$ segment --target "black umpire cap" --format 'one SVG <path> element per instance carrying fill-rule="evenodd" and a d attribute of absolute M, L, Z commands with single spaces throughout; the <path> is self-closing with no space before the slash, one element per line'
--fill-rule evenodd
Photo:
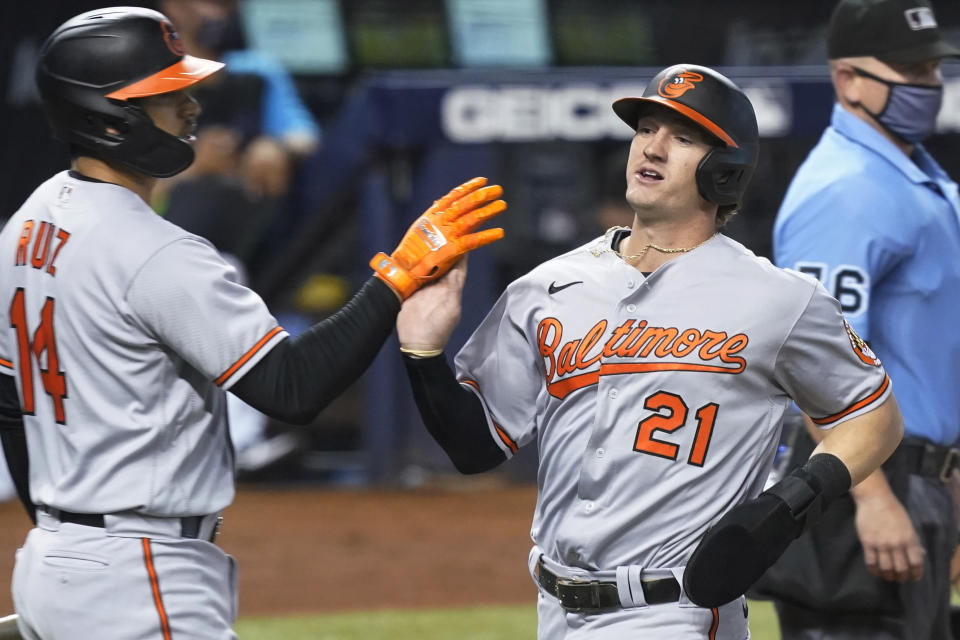
<path fill-rule="evenodd" d="M 932 8 L 927 0 L 841 0 L 835 8 L 828 27 L 827 46 L 829 59 L 866 56 L 875 57 L 886 63 L 911 64 L 947 57 L 960 57 L 960 50 L 943 39 Z"/>

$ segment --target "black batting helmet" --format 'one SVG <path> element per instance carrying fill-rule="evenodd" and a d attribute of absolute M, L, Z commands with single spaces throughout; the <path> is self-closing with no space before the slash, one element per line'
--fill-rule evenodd
<path fill-rule="evenodd" d="M 757 164 L 759 145 L 758 125 L 754 109 L 744 92 L 725 76 L 709 68 L 697 65 L 679 64 L 664 69 L 651 80 L 640 97 L 621 98 L 613 103 L 614 112 L 635 130 L 643 109 L 650 104 L 657 104 L 671 109 L 684 116 L 719 140 L 721 144 L 706 154 L 697 167 L 696 180 L 701 197 L 720 206 L 722 211 L 737 209 Z"/>
<path fill-rule="evenodd" d="M 154 126 L 149 116 L 132 99 L 176 91 L 192 85 L 222 68 L 222 63 L 186 55 L 172 23 L 161 13 L 140 7 L 111 7 L 87 12 L 70 19 L 55 30 L 42 47 L 36 73 L 36 81 L 50 124 L 56 137 L 86 150 L 93 156 L 119 162 L 150 176 L 169 177 L 187 168 L 195 157 L 189 143 Z"/>

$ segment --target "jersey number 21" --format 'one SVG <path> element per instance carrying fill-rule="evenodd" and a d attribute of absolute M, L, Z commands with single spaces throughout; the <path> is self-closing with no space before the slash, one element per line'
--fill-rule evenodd
<path fill-rule="evenodd" d="M 671 433 L 685 426 L 689 410 L 685 401 L 678 395 L 661 390 L 647 397 L 644 403 L 646 409 L 656 412 L 639 423 L 634 447 L 635 451 L 671 460 L 676 460 L 679 452 L 679 446 L 670 442 L 657 439 L 654 435 L 658 432 Z M 695 413 L 697 425 L 694 441 L 686 463 L 700 468 L 704 465 L 719 407 L 716 403 L 709 403 L 699 408 Z"/>

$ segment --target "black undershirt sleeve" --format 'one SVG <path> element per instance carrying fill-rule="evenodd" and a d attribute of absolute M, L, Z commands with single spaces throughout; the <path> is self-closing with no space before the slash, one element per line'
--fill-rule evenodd
<path fill-rule="evenodd" d="M 403 357 L 415 400 L 427 430 L 447 454 L 459 472 L 466 474 L 478 473 L 489 470 L 506 460 L 506 455 L 493 440 L 480 399 L 473 393 L 459 384 L 444 355 L 422 358 Z"/>
<path fill-rule="evenodd" d="M 275 419 L 297 424 L 304 424 L 310 421 L 331 401 L 358 378 L 369 366 L 392 331 L 400 308 L 400 302 L 389 286 L 376 277 L 371 277 L 354 297 L 338 312 L 296 337 L 280 342 L 257 364 L 232 386 L 231 391 L 246 403 Z"/>
<path fill-rule="evenodd" d="M 5 459 L 18 495 L 32 521 L 36 523 L 35 508 L 30 498 L 29 485 L 29 463 L 23 418 L 14 378 L 6 375 L 0 375 L 0 441 L 2 441 Z"/>

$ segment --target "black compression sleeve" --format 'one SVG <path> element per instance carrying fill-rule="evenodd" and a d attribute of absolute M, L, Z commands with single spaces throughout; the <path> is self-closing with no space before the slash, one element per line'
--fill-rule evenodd
<path fill-rule="evenodd" d="M 442 353 L 434 357 L 417 359 L 404 355 L 403 359 L 405 364 L 415 400 L 425 425 L 433 438 L 442 447 L 457 469 L 463 474 L 478 473 L 494 468 L 505 460 L 506 456 L 493 440 L 489 430 L 484 410 L 478 397 L 458 383 L 445 357 Z"/>
<path fill-rule="evenodd" d="M 29 486 L 29 462 L 22 414 L 14 378 L 6 375 L 0 375 L 0 439 L 2 443 L 6 462 L 19 497 L 32 521 L 36 522 L 34 506 L 30 499 Z"/>
<path fill-rule="evenodd" d="M 851 486 L 851 477 L 848 469 L 838 457 L 828 453 L 820 453 L 813 456 L 801 467 L 793 471 L 763 493 L 776 496 L 785 503 L 798 526 L 796 534 L 813 526 L 819 519 L 824 508 L 830 503 L 848 491 Z"/>
<path fill-rule="evenodd" d="M 824 505 L 836 499 L 850 490 L 852 482 L 851 475 L 845 464 L 835 455 L 827 453 L 820 453 L 810 457 L 800 470 L 805 476 L 809 484 L 823 494 Z"/>
<path fill-rule="evenodd" d="M 282 341 L 230 388 L 243 401 L 264 413 L 279 420 L 300 424 L 308 423 L 332 400 L 359 377 L 370 364 L 393 329 L 401 303 L 389 286 L 376 277 L 371 277 L 354 297 L 339 311 L 295 338 Z"/>

